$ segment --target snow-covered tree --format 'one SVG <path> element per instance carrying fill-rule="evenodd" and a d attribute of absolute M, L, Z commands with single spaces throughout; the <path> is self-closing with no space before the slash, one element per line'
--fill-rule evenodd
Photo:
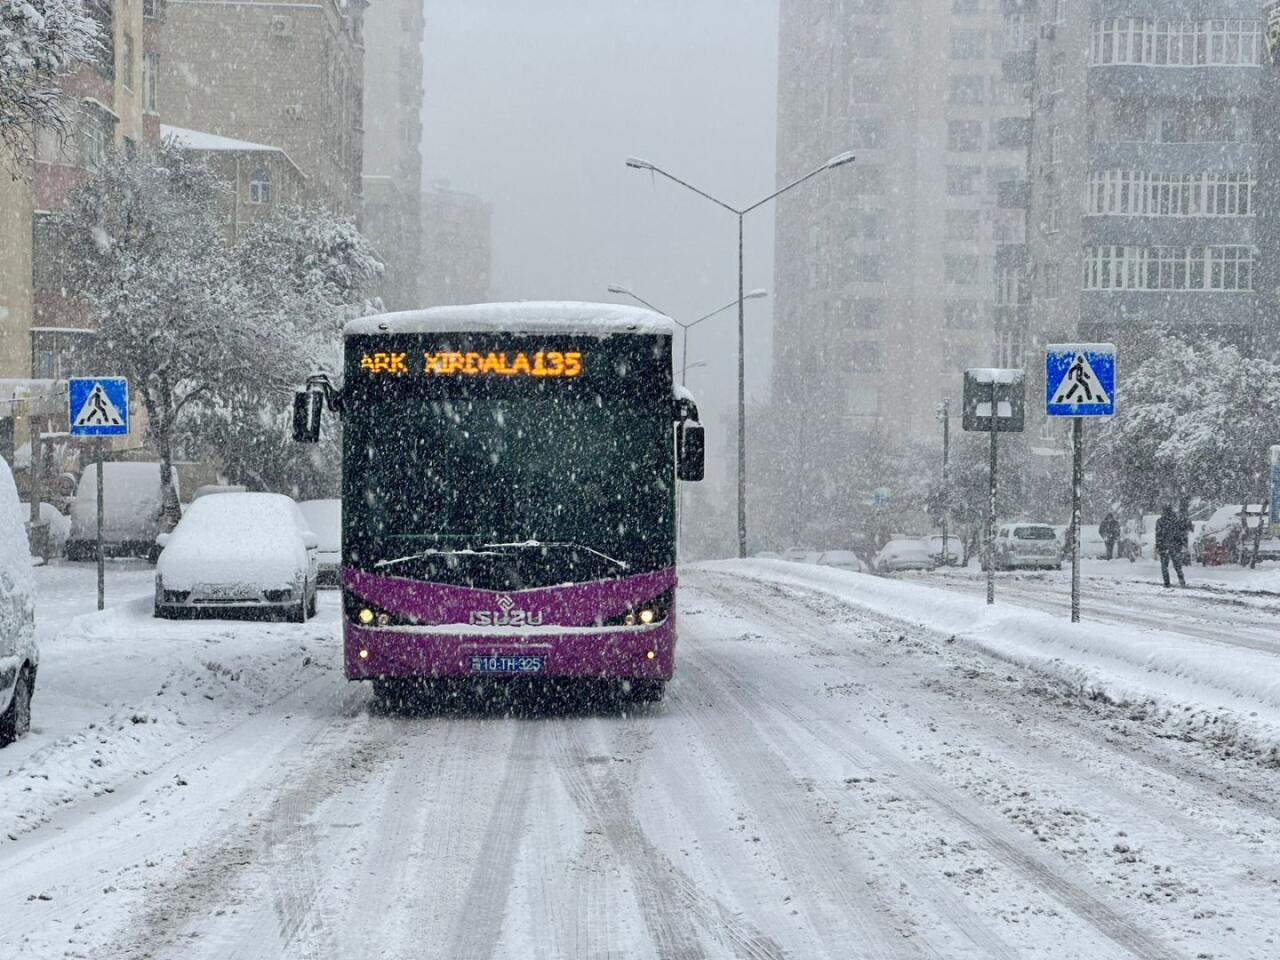
<path fill-rule="evenodd" d="M 4 0 L 0 5 L 0 161 L 16 176 L 33 154 L 36 135 L 42 129 L 65 135 L 70 120 L 57 79 L 89 60 L 98 52 L 98 23 L 86 9 L 82 0 Z"/>
<path fill-rule="evenodd" d="M 1209 341 L 1193 342 L 1166 336 L 1152 356 L 1126 376 L 1120 398 L 1121 413 L 1105 426 L 1089 463 L 1122 505 L 1134 511 L 1150 511 L 1164 502 L 1176 503 L 1183 497 L 1199 497 L 1218 503 L 1256 501 L 1264 492 L 1269 446 L 1280 438 L 1280 366 L 1270 360 L 1245 357 L 1234 347 Z"/>
<path fill-rule="evenodd" d="M 277 331 L 289 344 L 275 377 L 235 384 L 220 408 L 188 426 L 196 448 L 218 451 L 228 477 L 259 489 L 275 490 L 301 496 L 336 496 L 340 461 L 336 424 L 324 433 L 322 443 L 316 447 L 294 444 L 291 438 L 291 406 L 293 393 L 312 372 L 340 375 L 342 323 L 377 308 L 377 303 L 366 300 L 366 293 L 384 269 L 368 242 L 350 221 L 318 206 L 296 206 L 281 210 L 243 234 L 231 254 L 251 302 L 257 325 Z"/>
<path fill-rule="evenodd" d="M 171 485 L 174 443 L 182 417 L 191 405 L 221 406 L 245 384 L 278 383 L 288 342 L 274 327 L 257 323 L 251 300 L 225 238 L 218 210 L 219 185 L 209 169 L 170 144 L 129 157 L 120 152 L 109 155 L 97 172 L 74 193 L 61 220 L 69 284 L 83 297 L 98 332 L 95 360 L 100 371 L 126 376 L 146 409 L 148 437 L 159 455 L 170 520 L 177 521 L 177 502 Z"/>

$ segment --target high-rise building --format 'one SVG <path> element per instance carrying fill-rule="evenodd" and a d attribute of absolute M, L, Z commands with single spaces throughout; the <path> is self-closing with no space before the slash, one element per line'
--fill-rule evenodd
<path fill-rule="evenodd" d="M 1001 59 L 1010 43 L 998 0 L 844 0 L 838 3 L 784 0 L 781 7 L 777 164 L 779 181 L 784 183 L 844 149 L 855 150 L 857 162 L 781 198 L 776 218 L 775 395 L 793 405 L 792 416 L 816 429 L 796 431 L 802 461 L 835 439 L 877 429 L 905 437 L 935 436 L 935 404 L 945 396 L 958 397 L 964 367 L 1021 363 L 1021 343 L 998 326 L 996 309 L 1020 295 L 1007 284 L 1018 268 L 1014 246 L 1023 242 L 1024 216 L 997 204 L 1001 184 L 1022 177 L 1026 158 L 1027 106 L 1019 86 L 1004 81 Z"/>
<path fill-rule="evenodd" d="M 379 291 L 387 309 L 407 309 L 418 305 L 420 298 L 418 279 L 421 262 L 421 215 L 423 71 L 422 47 L 424 16 L 422 0 L 374 0 L 364 14 L 365 64 L 365 99 L 364 160 L 362 229 L 387 266 Z"/>
<path fill-rule="evenodd" d="M 1276 105 L 1259 99 L 1266 50 L 1258 0 L 1219 0 L 1190 4 L 1174 0 L 1067 3 L 1060 0 L 1005 2 L 1010 28 L 1024 31 L 1035 43 L 1022 63 L 1034 110 L 1028 189 L 1019 193 L 1029 204 L 1029 337 L 1036 343 L 1061 337 L 1115 341 L 1129 358 L 1138 358 L 1152 330 L 1161 329 L 1230 341 L 1251 352 L 1257 348 L 1262 321 L 1258 300 L 1259 130 Z"/>
<path fill-rule="evenodd" d="M 423 307 L 484 302 L 490 298 L 491 242 L 492 208 L 479 196 L 452 190 L 446 181 L 436 181 L 422 196 L 421 303 Z"/>
<path fill-rule="evenodd" d="M 308 178 L 310 195 L 336 212 L 359 215 L 363 169 L 363 0 L 275 0 L 269 4 L 245 0 L 166 0 L 165 51 L 160 63 L 159 90 L 165 122 L 181 128 L 281 148 Z"/>

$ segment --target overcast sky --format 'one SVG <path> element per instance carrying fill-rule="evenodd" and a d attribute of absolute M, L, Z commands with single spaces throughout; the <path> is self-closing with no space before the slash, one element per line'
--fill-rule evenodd
<path fill-rule="evenodd" d="M 478 193 L 494 204 L 494 299 L 616 299 L 605 292 L 610 283 L 623 284 L 682 320 L 694 319 L 736 298 L 736 219 L 672 183 L 624 167 L 625 157 L 640 156 L 741 207 L 773 191 L 775 167 L 777 0 L 426 0 L 424 151 L 426 180 L 447 179 L 455 189 Z M 733 313 L 706 322 L 690 335 L 690 360 L 707 360 L 710 366 L 690 373 L 689 383 L 712 413 L 731 408 L 736 372 Z M 770 301 L 754 301 L 748 303 L 748 391 L 763 399 L 768 389 Z M 772 287 L 773 211 L 765 209 L 753 213 L 747 224 L 747 288 Z"/>

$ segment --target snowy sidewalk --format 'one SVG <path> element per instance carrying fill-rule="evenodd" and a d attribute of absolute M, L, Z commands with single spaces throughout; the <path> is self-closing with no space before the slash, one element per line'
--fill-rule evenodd
<path fill-rule="evenodd" d="M 768 559 L 706 563 L 702 568 L 829 595 L 852 606 L 923 628 L 1065 683 L 1086 696 L 1102 696 L 1119 703 L 1141 703 L 1158 710 L 1185 735 L 1229 740 L 1256 751 L 1280 757 L 1280 642 L 1275 653 L 1233 644 L 1230 626 L 1224 626 L 1220 640 L 1198 638 L 1147 627 L 1095 622 L 1071 623 L 1064 617 L 1002 600 L 990 608 L 982 596 L 964 595 L 916 580 L 896 580 Z"/>

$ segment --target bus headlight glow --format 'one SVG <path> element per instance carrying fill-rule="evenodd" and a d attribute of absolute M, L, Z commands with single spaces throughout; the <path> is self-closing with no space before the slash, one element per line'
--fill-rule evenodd
<path fill-rule="evenodd" d="M 623 620 L 624 625 L 629 626 L 635 625 L 636 621 L 636 615 L 632 612 L 628 612 L 625 616 Z"/>
<path fill-rule="evenodd" d="M 371 624 L 374 620 L 375 616 L 372 610 L 366 607 L 359 610 L 358 615 L 358 619 L 362 624 L 367 625 Z"/>
<path fill-rule="evenodd" d="M 639 619 L 642 624 L 647 625 L 653 623 L 655 616 L 655 610 L 646 607 L 639 612 Z"/>
<path fill-rule="evenodd" d="M 646 658 L 649 660 L 654 660 L 656 657 L 656 652 L 652 650 L 646 652 Z"/>
<path fill-rule="evenodd" d="M 367 660 L 369 656 L 369 651 L 366 649 L 361 649 L 358 654 L 359 658 L 363 660 Z"/>
<path fill-rule="evenodd" d="M 388 625 L 390 621 L 390 616 L 386 613 L 380 613 L 377 617 L 377 624 L 384 627 Z"/>

